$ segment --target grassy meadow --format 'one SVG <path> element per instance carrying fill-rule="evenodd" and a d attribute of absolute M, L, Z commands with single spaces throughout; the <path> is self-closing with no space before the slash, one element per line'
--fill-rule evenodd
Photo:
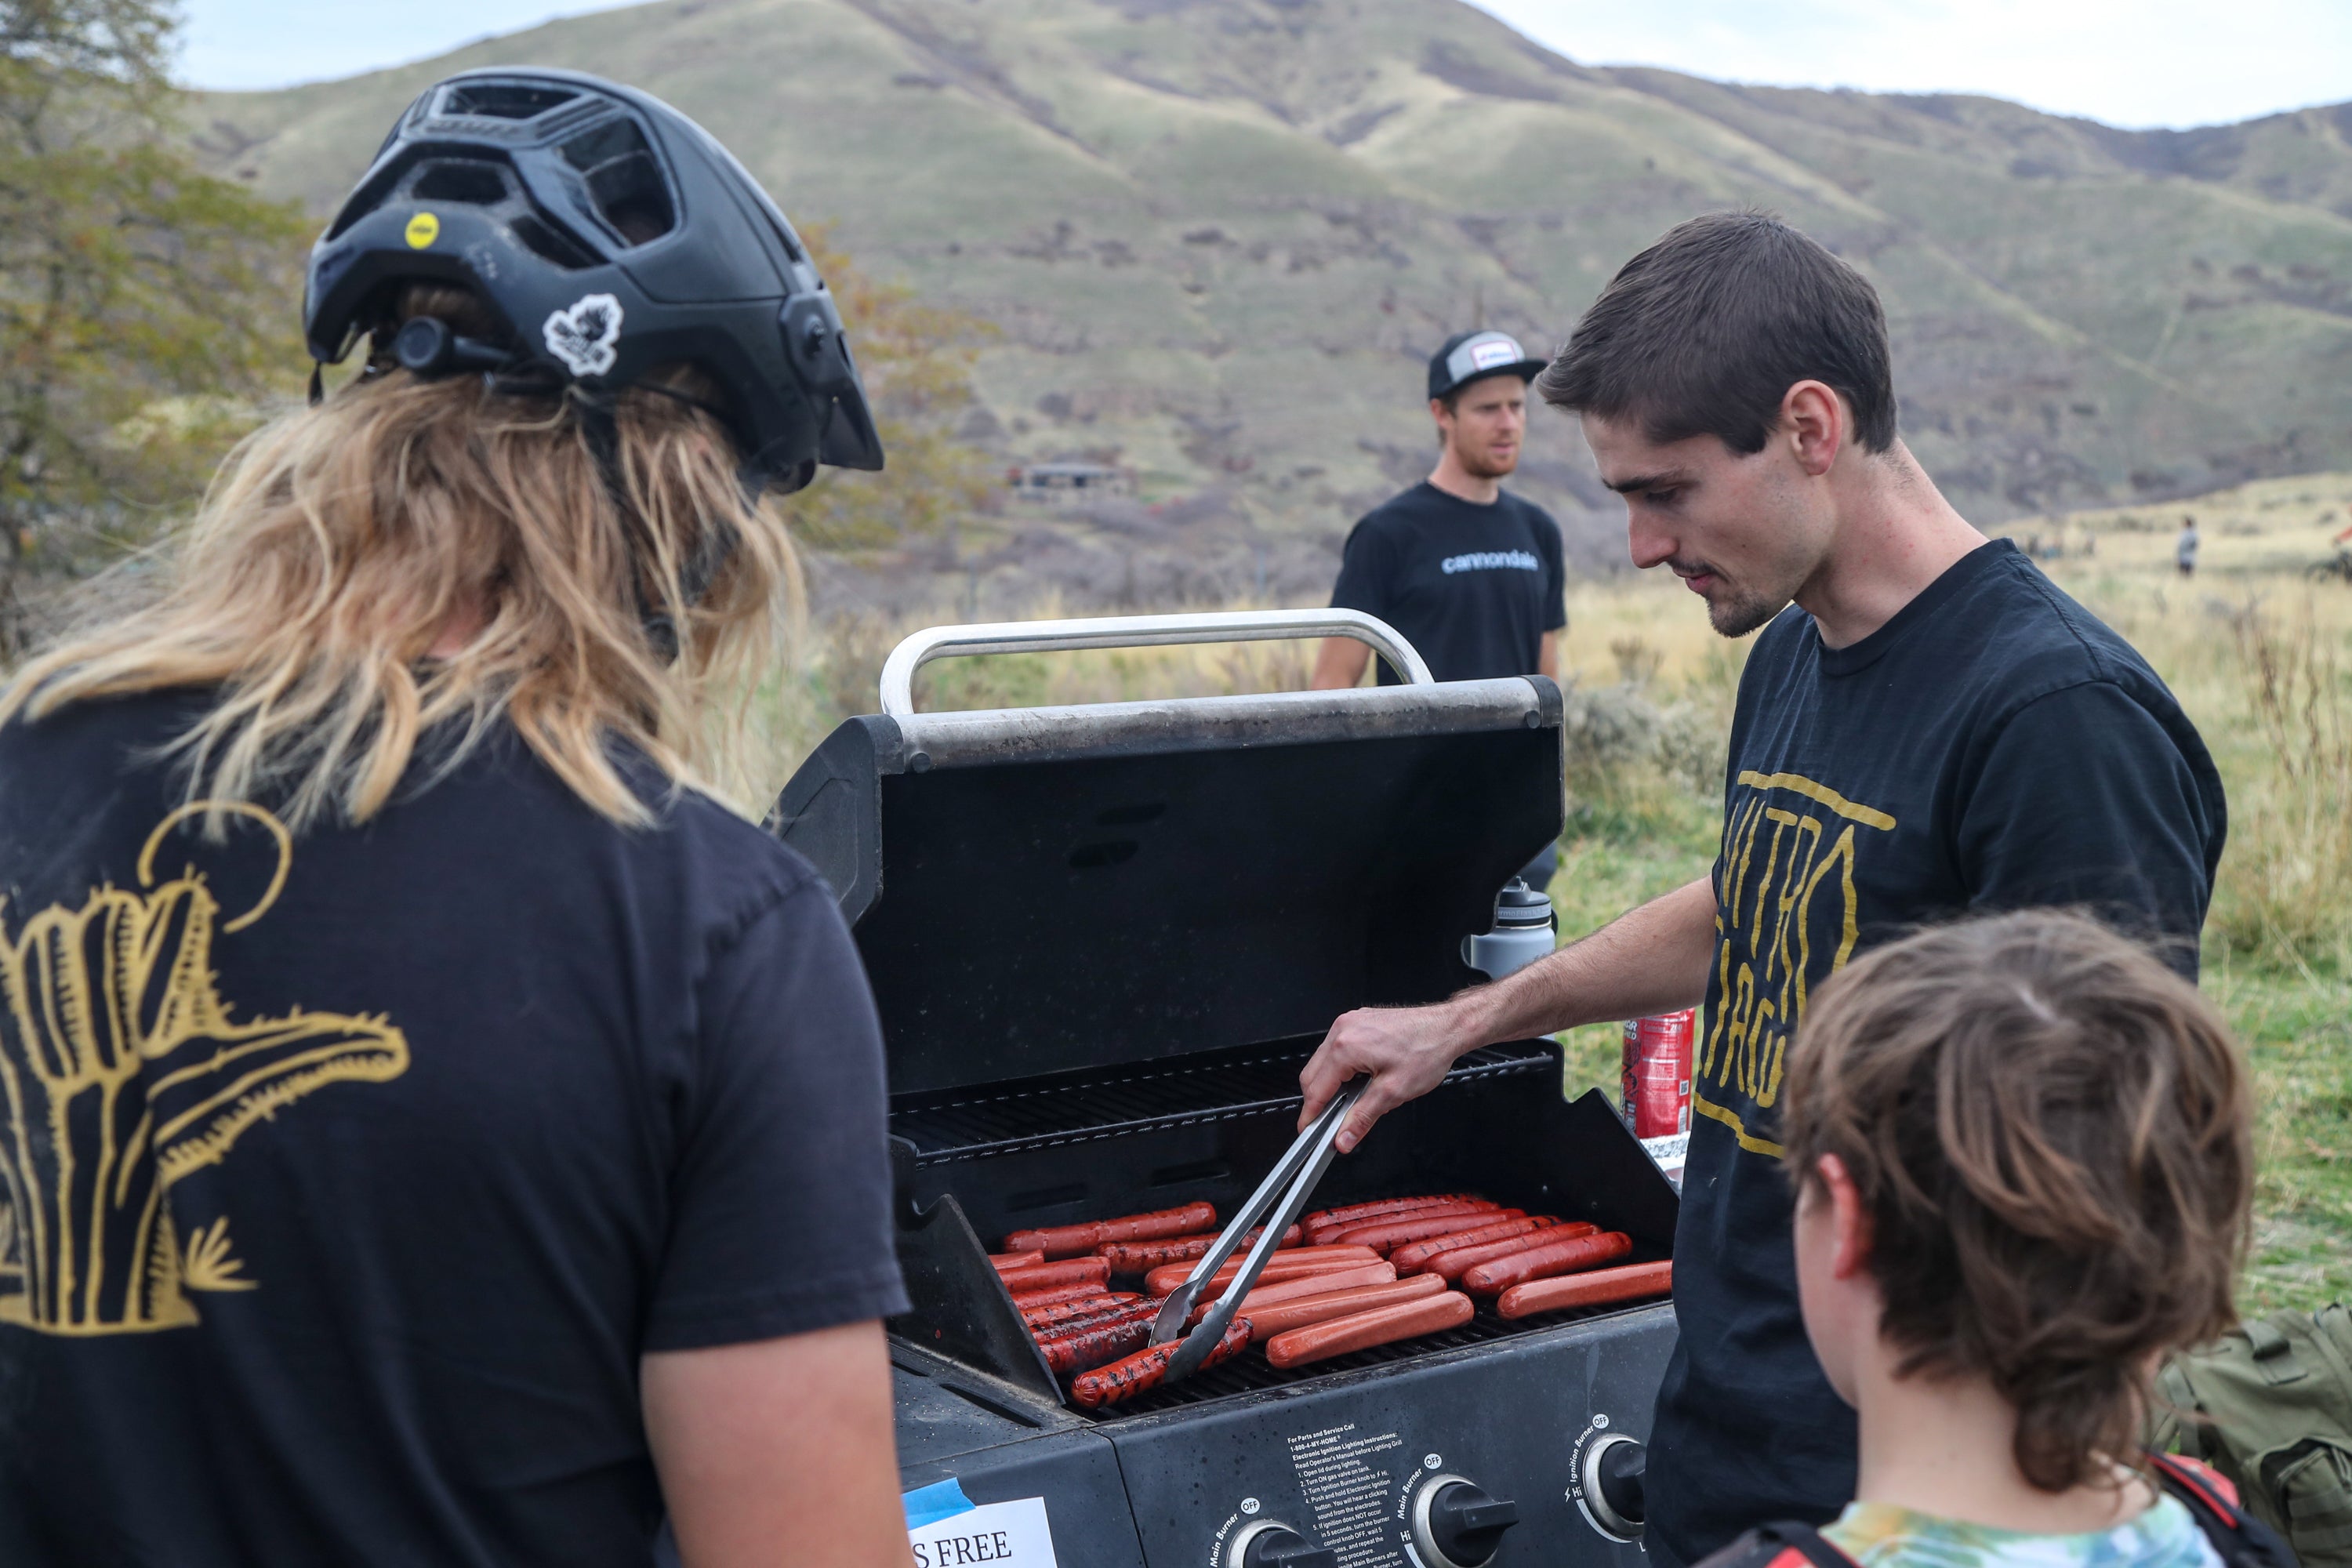
<path fill-rule="evenodd" d="M 2352 519 L 2352 474 L 2267 481 L 2167 507 L 2123 509 L 2020 521 L 2005 531 L 2044 548 L 2043 569 L 2147 656 L 2199 725 L 2227 782 L 2230 838 L 2204 942 L 2204 980 L 2246 1043 L 2257 1080 L 2261 1173 L 2257 1236 L 2241 1304 L 2251 1312 L 2352 1297 L 2352 583 L 2312 580 L 2307 569 L 2333 554 L 2330 536 Z M 1561 871 L 1551 890 L 1570 939 L 1709 868 L 1719 828 L 1721 748 L 1746 646 L 1714 637 L 1693 597 L 1670 577 L 1635 576 L 1572 584 L 1564 661 L 1569 679 L 1570 794 Z M 1303 644 L 1247 646 L 949 660 L 929 667 L 917 687 L 922 707 L 982 707 L 1297 688 L 1306 684 L 1310 651 Z M 788 765 L 845 713 L 870 710 L 881 660 L 907 626 L 849 621 L 819 629 L 792 681 L 762 704 L 779 765 Z M 1616 1084 L 1617 1031 L 1601 1025 L 1568 1035 L 1568 1091 Z M 2183 580 L 2171 561 L 2182 512 L 2197 515 L 2204 542 L 2199 573 Z"/>

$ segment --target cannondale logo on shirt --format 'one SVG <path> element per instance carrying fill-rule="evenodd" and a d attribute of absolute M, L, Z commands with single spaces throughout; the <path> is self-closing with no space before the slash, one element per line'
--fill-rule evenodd
<path fill-rule="evenodd" d="M 333 1082 L 386 1082 L 408 1068 L 406 1038 L 384 1018 L 301 1010 L 237 1021 L 217 989 L 214 942 L 259 921 L 283 891 L 292 858 L 291 835 L 273 815 L 249 804 L 199 802 L 174 810 L 152 832 L 133 868 L 140 890 L 100 886 L 76 910 L 55 904 L 32 914 L 12 933 L 0 920 L 0 1084 L 16 1113 L 0 1121 L 0 1321 L 57 1335 L 92 1336 L 180 1328 L 199 1321 L 189 1292 L 255 1289 L 231 1249 L 227 1215 L 218 1215 L 179 1237 L 169 1195 L 176 1182 L 223 1161 L 251 1128 Z M 191 867 L 158 882 L 155 860 L 173 831 L 217 811 L 231 818 L 230 852 L 249 852 L 257 826 L 276 858 L 265 885 L 243 911 L 225 913 L 205 877 Z"/>
<path fill-rule="evenodd" d="M 1539 572 L 1542 565 L 1534 553 L 1521 550 L 1468 552 L 1445 558 L 1441 563 L 1442 571 L 1448 575 L 1473 571 L 1508 569 Z"/>

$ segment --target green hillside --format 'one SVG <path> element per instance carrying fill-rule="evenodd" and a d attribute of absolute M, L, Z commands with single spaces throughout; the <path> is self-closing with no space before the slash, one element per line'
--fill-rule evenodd
<path fill-rule="evenodd" d="M 464 66 L 529 61 L 591 69 L 641 84 L 700 119 L 764 179 L 797 220 L 825 220 L 861 263 L 997 322 L 969 433 L 1010 458 L 1113 453 L 1143 471 L 1146 500 L 1191 504 L 1103 519 L 1134 551 L 1275 562 L 1276 586 L 1324 574 L 1345 523 L 1431 457 L 1419 389 L 1424 355 L 1475 312 L 1548 349 L 1625 257 L 1693 211 L 1749 202 L 1775 207 L 1864 268 L 1887 300 L 1907 437 L 1960 506 L 1979 521 L 2198 491 L 2254 477 L 2352 463 L 2352 106 L 2191 132 L 2129 133 L 1990 100 L 1732 88 L 1663 72 L 1580 68 L 1455 0 L 669 0 L 574 19 L 346 82 L 200 101 L 200 139 L 217 165 L 323 209 L 354 179 L 398 109 L 431 79 Z M 1566 422 L 1541 416 L 1522 488 L 1555 507 L 1589 562 L 1622 555 L 1612 510 Z"/>

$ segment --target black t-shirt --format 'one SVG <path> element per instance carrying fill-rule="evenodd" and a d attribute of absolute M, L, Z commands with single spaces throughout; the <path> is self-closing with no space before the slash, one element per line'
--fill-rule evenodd
<path fill-rule="evenodd" d="M 638 1407 L 640 1354 L 783 1336 L 906 1310 L 890 1237 L 882 1053 L 870 995 L 832 895 L 797 855 L 709 801 L 632 771 L 659 824 L 635 832 L 606 823 L 503 731 L 448 776 L 398 800 L 367 826 L 288 836 L 274 816 L 245 809 L 208 843 L 152 752 L 184 726 L 201 698 L 179 694 L 84 704 L 0 732 L 0 1084 L 15 1114 L 0 1122 L 0 1560 L 14 1568 L 361 1564 L 644 1568 L 663 1509 Z"/>
<path fill-rule="evenodd" d="M 1807 1342 L 1795 1290 L 1790 1187 L 1776 1142 L 1787 1046 L 1808 994 L 1854 954 L 1938 916 L 2025 906 L 2086 905 L 2146 935 L 2183 939 L 2166 954 L 2189 976 L 2226 826 L 2221 783 L 2200 740 L 2159 679 L 2136 652 L 2003 542 L 1979 547 L 1870 636 L 1840 650 L 1824 647 L 1809 616 L 1790 608 L 1761 632 L 1741 681 L 1730 742 L 1723 846 L 1714 872 L 1719 940 L 1694 1062 L 1694 1114 L 1675 1250 L 1677 1344 L 1660 1394 L 1646 1483 L 1652 1549 L 1668 1563 L 1694 1563 L 1761 1521 L 1827 1521 L 1853 1495 L 1854 1416 L 1828 1385 Z"/>
<path fill-rule="evenodd" d="M 1459 499 L 1423 480 L 1367 514 L 1349 535 L 1331 606 L 1360 610 L 1384 620 L 1406 637 L 1439 680 L 1466 680 L 1537 673 L 1542 636 L 1566 625 L 1563 557 L 1558 525 L 1542 509 L 1506 492 L 1486 506 Z M 1402 679 L 1382 661 L 1378 672 L 1381 684 L 1396 684 Z"/>

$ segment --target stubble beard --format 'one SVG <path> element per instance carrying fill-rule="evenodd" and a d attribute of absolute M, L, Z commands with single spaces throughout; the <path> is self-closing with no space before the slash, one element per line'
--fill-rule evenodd
<path fill-rule="evenodd" d="M 1723 599 L 1709 598 L 1707 604 L 1708 617 L 1713 630 L 1725 638 L 1735 639 L 1748 636 L 1770 622 L 1791 602 L 1785 597 L 1775 603 L 1765 596 L 1744 593 L 1736 593 Z"/>
<path fill-rule="evenodd" d="M 1453 454 L 1457 465 L 1471 477 L 1485 479 L 1498 479 L 1508 477 L 1515 472 L 1517 462 L 1517 448 L 1514 448 L 1507 458 L 1498 459 L 1491 458 L 1485 452 L 1456 446 Z"/>

